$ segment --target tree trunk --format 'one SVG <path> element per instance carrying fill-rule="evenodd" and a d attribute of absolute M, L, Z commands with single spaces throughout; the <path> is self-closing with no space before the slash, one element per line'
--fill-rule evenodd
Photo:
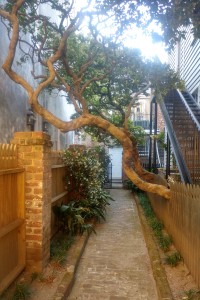
<path fill-rule="evenodd" d="M 148 192 L 154 193 L 159 195 L 169 200 L 171 195 L 170 191 L 167 187 L 157 184 L 153 184 L 143 180 L 144 177 L 147 180 L 151 180 L 154 178 L 154 174 L 149 173 L 142 168 L 139 161 L 138 151 L 137 150 L 136 145 L 130 137 L 129 133 L 117 127 L 108 121 L 100 117 L 89 114 L 84 114 L 78 118 L 73 120 L 69 122 L 60 121 L 59 127 L 61 130 L 66 132 L 69 131 L 86 126 L 95 126 L 103 129 L 117 139 L 121 144 L 123 148 L 123 170 L 127 177 L 137 186 L 142 190 Z M 54 119 L 53 121 L 51 117 L 51 122 L 53 125 Z"/>

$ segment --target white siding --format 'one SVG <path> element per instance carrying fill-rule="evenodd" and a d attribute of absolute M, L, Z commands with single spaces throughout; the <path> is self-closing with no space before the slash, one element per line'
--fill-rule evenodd
<path fill-rule="evenodd" d="M 200 88 L 200 40 L 196 40 L 195 42 L 190 28 L 189 27 L 186 34 L 186 38 L 181 40 L 179 44 L 177 44 L 173 52 L 170 54 L 169 59 L 169 63 L 172 68 L 176 71 L 179 71 L 180 73 L 181 78 L 185 80 L 187 90 L 192 94 L 194 91 Z"/>

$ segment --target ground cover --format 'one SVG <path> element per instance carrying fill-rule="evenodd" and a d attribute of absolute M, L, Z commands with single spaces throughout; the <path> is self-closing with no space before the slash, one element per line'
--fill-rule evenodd
<path fill-rule="evenodd" d="M 156 217 L 154 213 L 149 200 L 145 193 L 141 192 L 136 188 L 136 194 L 137 200 L 140 206 L 141 206 L 151 233 L 153 236 L 158 249 L 159 257 L 162 266 L 163 266 L 172 296 L 174 300 L 200 300 L 200 291 L 197 286 L 188 269 L 184 262 L 183 258 L 181 257 L 181 253 L 178 252 L 173 244 L 173 240 L 171 236 L 169 236 L 165 229 L 163 224 Z M 133 186 L 131 186 L 132 190 L 135 190 Z"/>

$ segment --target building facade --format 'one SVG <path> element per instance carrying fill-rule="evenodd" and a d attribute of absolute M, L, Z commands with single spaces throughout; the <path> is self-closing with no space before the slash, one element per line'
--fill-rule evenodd
<path fill-rule="evenodd" d="M 193 35 L 191 32 L 191 28 L 188 28 L 187 30 L 185 39 L 181 39 L 177 44 L 172 52 L 169 56 L 169 63 L 172 69 L 179 72 L 181 78 L 185 81 L 186 87 L 188 91 L 194 98 L 200 106 L 200 40 L 194 39 Z"/>
<path fill-rule="evenodd" d="M 47 122 L 39 116 L 33 114 L 33 113 L 28 102 L 28 96 L 25 90 L 19 85 L 14 82 L 9 78 L 0 66 L 0 143 L 8 143 L 13 137 L 14 132 L 19 131 L 44 131 L 50 134 L 53 144 L 53 148 L 57 150 L 65 148 L 68 144 L 73 144 L 74 140 L 74 132 L 62 133 L 56 128 Z M 72 105 L 68 104 L 65 97 L 57 91 L 56 93 L 52 93 L 50 94 L 46 92 L 41 95 L 39 100 L 41 104 L 54 114 L 62 119 L 62 120 L 67 121 L 74 112 Z M 0 65 L 1 67 L 7 55 L 9 42 L 5 26 L 0 22 Z M 16 58 L 13 64 L 13 68 L 23 76 L 33 87 L 34 85 L 33 79 L 31 74 L 32 68 L 31 64 L 26 63 L 20 66 L 17 62 L 20 56 L 16 54 Z"/>

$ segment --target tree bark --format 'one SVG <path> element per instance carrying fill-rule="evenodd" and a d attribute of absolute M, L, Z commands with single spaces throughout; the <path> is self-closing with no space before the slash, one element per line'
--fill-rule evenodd
<path fill-rule="evenodd" d="M 171 194 L 170 190 L 166 187 L 158 184 L 153 184 L 142 179 L 143 177 L 147 180 L 153 181 L 154 175 L 144 170 L 141 166 L 139 162 L 139 158 L 138 153 L 136 149 L 136 144 L 134 144 L 128 133 L 122 129 L 117 127 L 108 121 L 98 116 L 90 115 L 92 114 L 87 113 L 74 120 L 67 122 L 59 120 L 59 127 L 63 132 L 67 132 L 73 130 L 86 126 L 95 126 L 105 130 L 119 141 L 123 148 L 123 170 L 127 177 L 137 186 L 142 190 L 148 192 L 154 193 L 159 195 L 170 200 Z M 34 103 L 33 106 L 36 112 L 43 116 L 52 124 L 57 127 L 58 123 L 55 117 L 52 118 L 52 115 L 49 116 L 50 113 L 45 110 L 44 108 L 40 107 L 38 103 Z"/>
<path fill-rule="evenodd" d="M 71 33 L 75 31 L 79 24 L 79 17 L 72 22 L 63 34 L 56 52 L 45 62 L 49 73 L 46 79 L 38 84 L 35 90 L 25 79 L 14 71 L 12 67 L 15 56 L 16 49 L 19 38 L 19 20 L 17 16 L 18 11 L 25 1 L 23 0 L 17 0 L 13 6 L 12 14 L 10 14 L 5 11 L 0 9 L 0 15 L 8 20 L 12 25 L 12 33 L 7 56 L 2 67 L 10 78 L 15 82 L 23 87 L 27 92 L 29 97 L 29 101 L 36 113 L 37 113 L 57 128 L 64 132 L 75 130 L 87 126 L 95 126 L 104 130 L 117 139 L 123 147 L 123 168 L 124 172 L 128 178 L 142 190 L 149 192 L 155 193 L 168 199 L 170 199 L 170 190 L 163 186 L 155 184 L 149 183 L 153 178 L 153 175 L 142 168 L 140 162 L 136 144 L 134 139 L 130 137 L 129 132 L 125 129 L 116 127 L 107 120 L 99 116 L 95 116 L 89 113 L 88 112 L 87 102 L 82 97 L 83 90 L 79 91 L 79 89 L 73 92 L 73 94 L 83 106 L 83 114 L 76 119 L 66 122 L 61 120 L 46 109 L 37 101 L 42 91 L 54 82 L 56 75 L 56 71 L 54 67 L 54 63 L 61 58 L 64 52 L 67 39 Z M 67 70 L 69 76 L 71 74 L 72 79 L 76 82 L 76 78 L 67 64 Z M 128 115 L 130 112 L 130 107 L 127 113 Z"/>

